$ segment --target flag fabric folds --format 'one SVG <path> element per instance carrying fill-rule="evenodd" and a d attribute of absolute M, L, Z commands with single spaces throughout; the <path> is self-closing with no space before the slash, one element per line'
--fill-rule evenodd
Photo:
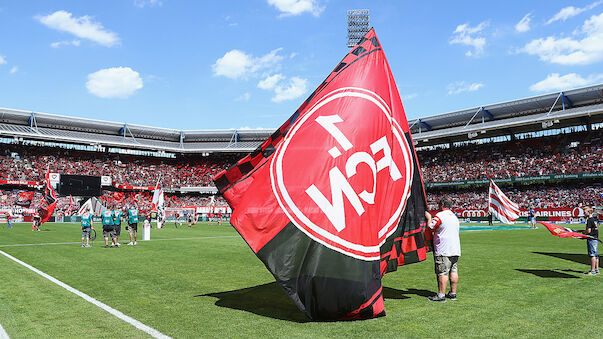
<path fill-rule="evenodd" d="M 29 207 L 34 198 L 36 192 L 32 191 L 20 191 L 18 197 L 18 201 L 17 199 L 16 204 L 20 206 Z"/>
<path fill-rule="evenodd" d="M 292 116 L 253 152 L 229 169 L 214 176 L 214 183 L 233 209 L 231 223 L 297 306 L 311 319 L 364 319 L 385 315 L 381 279 L 385 273 L 396 270 L 398 266 L 417 262 L 426 259 L 427 248 L 424 237 L 424 214 L 426 207 L 424 188 L 405 113 L 389 66 L 375 32 L 371 29 L 344 58 Z"/>
<path fill-rule="evenodd" d="M 490 180 L 489 193 L 489 197 L 488 202 L 489 210 L 493 216 L 497 218 L 501 221 L 506 224 L 513 224 L 518 217 L 520 211 L 518 205 L 507 198 L 507 197 L 494 182 L 493 180 Z"/>
<path fill-rule="evenodd" d="M 49 176 L 49 172 L 47 172 L 45 177 L 44 184 L 44 198 L 41 206 L 39 210 L 40 220 L 40 225 L 48 221 L 51 217 L 56 207 L 57 202 L 58 198 L 51 184 Z"/>
<path fill-rule="evenodd" d="M 557 236 L 561 238 L 567 238 L 590 239 L 595 239 L 603 243 L 602 241 L 591 236 L 580 233 L 569 228 L 553 224 L 548 222 L 539 221 L 537 222 L 541 224 L 546 227 L 553 236 Z"/>

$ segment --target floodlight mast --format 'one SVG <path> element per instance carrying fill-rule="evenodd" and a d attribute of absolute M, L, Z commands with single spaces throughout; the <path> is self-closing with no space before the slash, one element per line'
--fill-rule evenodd
<path fill-rule="evenodd" d="M 347 47 L 351 48 L 357 45 L 361 38 L 369 31 L 370 27 L 370 13 L 369 9 L 360 9 L 356 10 L 347 10 Z"/>

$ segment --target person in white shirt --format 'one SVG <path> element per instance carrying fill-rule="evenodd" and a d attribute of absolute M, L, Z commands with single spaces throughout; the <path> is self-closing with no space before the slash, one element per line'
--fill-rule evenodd
<path fill-rule="evenodd" d="M 450 198 L 444 197 L 438 203 L 440 211 L 433 217 L 426 211 L 427 225 L 433 232 L 433 242 L 435 269 L 438 285 L 438 294 L 427 298 L 431 301 L 446 302 L 446 299 L 455 300 L 457 299 L 458 272 L 457 263 L 461 253 L 459 232 L 460 228 L 459 220 L 451 210 L 452 206 L 452 202 Z M 449 279 L 450 281 L 450 291 L 446 296 L 445 294 Z"/>

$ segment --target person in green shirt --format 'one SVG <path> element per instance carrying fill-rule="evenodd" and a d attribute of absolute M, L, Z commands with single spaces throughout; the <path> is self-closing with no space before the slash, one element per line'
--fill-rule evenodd
<path fill-rule="evenodd" d="M 93 214 L 86 212 L 81 217 L 82 239 L 82 243 L 81 247 L 91 247 L 93 246 L 89 244 L 90 234 L 92 229 L 93 231 Z M 84 240 L 85 240 L 86 244 L 84 244 Z"/>
<path fill-rule="evenodd" d="M 139 211 L 136 207 L 135 205 L 131 205 L 127 212 L 127 216 L 128 222 L 127 230 L 129 234 L 130 238 L 130 242 L 126 245 L 137 245 L 137 225 L 139 221 Z"/>
<path fill-rule="evenodd" d="M 108 239 L 111 238 L 112 240 L 112 244 L 119 248 L 115 237 L 114 226 L 114 216 L 112 210 L 106 210 L 102 212 L 102 217 L 101 219 L 103 227 L 103 235 L 105 239 L 105 248 L 110 248 Z"/>
<path fill-rule="evenodd" d="M 120 245 L 118 241 L 121 231 L 121 224 L 123 215 L 123 211 L 119 209 L 115 209 L 113 212 L 114 219 L 114 223 L 115 241 L 117 247 L 121 246 Z"/>

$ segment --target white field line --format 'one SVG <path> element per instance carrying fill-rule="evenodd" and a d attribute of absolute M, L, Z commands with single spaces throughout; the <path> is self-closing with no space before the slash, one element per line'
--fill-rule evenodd
<path fill-rule="evenodd" d="M 16 244 L 6 244 L 4 245 L 0 244 L 0 247 L 12 247 L 33 246 L 56 245 L 66 245 L 79 244 L 82 242 L 57 242 L 55 243 L 38 243 Z M 241 236 L 236 235 L 234 236 L 222 236 L 200 237 L 176 238 L 156 239 L 152 239 L 149 241 L 161 241 L 184 240 L 198 240 L 207 239 L 230 238 L 235 238 Z"/>
<path fill-rule="evenodd" d="M 78 290 L 41 271 L 30 265 L 0 250 L 0 254 L 1 254 L 19 264 L 23 266 L 54 283 L 100 308 L 120 319 L 132 325 L 138 329 L 150 335 L 155 338 L 171 338 L 165 335 L 160 332 L 121 312 L 101 302 Z M 2 338 L 2 334 L 0 331 L 0 338 Z"/>
<path fill-rule="evenodd" d="M 0 339 L 10 339 L 10 338 L 7 333 L 4 329 L 0 323 Z"/>

